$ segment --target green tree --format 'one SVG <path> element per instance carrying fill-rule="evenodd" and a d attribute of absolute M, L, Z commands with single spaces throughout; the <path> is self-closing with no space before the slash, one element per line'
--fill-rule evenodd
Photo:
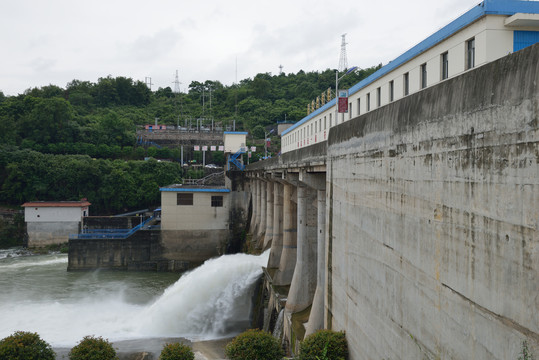
<path fill-rule="evenodd" d="M 277 360 L 283 358 L 284 354 L 278 340 L 269 333 L 258 329 L 252 329 L 244 332 L 233 339 L 225 348 L 225 354 L 228 359 L 235 360 L 255 359 L 260 360 Z"/>
<path fill-rule="evenodd" d="M 0 359 L 7 360 L 55 360 L 55 354 L 50 345 L 39 337 L 37 333 L 18 331 L 13 334 L 1 340 L 0 341 Z"/>
<path fill-rule="evenodd" d="M 175 343 L 171 344 L 166 344 L 162 350 L 160 355 L 159 360 L 194 360 L 195 357 L 193 352 L 189 346 L 179 343 Z"/>
<path fill-rule="evenodd" d="M 69 360 L 114 360 L 118 359 L 116 352 L 111 343 L 101 337 L 85 336 L 76 346 L 72 348 L 69 354 Z"/>

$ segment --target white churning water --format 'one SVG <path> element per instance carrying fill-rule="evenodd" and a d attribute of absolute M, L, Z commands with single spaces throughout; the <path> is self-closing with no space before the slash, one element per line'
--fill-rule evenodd
<path fill-rule="evenodd" d="M 73 346 L 87 335 L 101 336 L 112 341 L 161 337 L 184 337 L 196 340 L 219 338 L 234 335 L 248 327 L 254 284 L 267 263 L 269 252 L 256 256 L 242 254 L 228 255 L 206 261 L 203 265 L 178 278 L 179 274 L 98 271 L 89 273 L 66 272 L 67 255 L 20 256 L 15 251 L 9 254 L 5 252 L 0 255 L 0 340 L 18 330 L 37 332 L 44 339 L 54 346 Z"/>

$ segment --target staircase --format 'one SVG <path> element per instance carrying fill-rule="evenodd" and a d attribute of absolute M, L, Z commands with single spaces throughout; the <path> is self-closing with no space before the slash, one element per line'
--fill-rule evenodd
<path fill-rule="evenodd" d="M 246 168 L 245 167 L 241 162 L 237 160 L 239 156 L 246 152 L 245 151 L 244 147 L 240 147 L 240 150 L 234 154 L 229 157 L 229 160 L 227 164 L 227 170 L 230 170 L 230 163 L 232 163 L 242 171 Z"/>

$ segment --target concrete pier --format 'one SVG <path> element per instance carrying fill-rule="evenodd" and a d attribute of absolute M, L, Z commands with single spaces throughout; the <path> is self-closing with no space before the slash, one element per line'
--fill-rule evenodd
<path fill-rule="evenodd" d="M 325 278 L 326 275 L 325 270 L 325 256 L 326 252 L 325 245 L 326 201 L 326 190 L 317 190 L 317 201 L 318 203 L 317 210 L 317 265 L 316 288 L 308 323 L 307 323 L 305 336 L 307 336 L 319 330 L 324 328 L 324 300 Z"/>
<path fill-rule="evenodd" d="M 274 190 L 275 182 L 268 179 L 266 186 L 266 223 L 264 239 L 262 249 L 267 249 L 271 246 L 271 242 L 274 236 L 273 231 L 274 204 L 274 196 L 273 194 Z"/>
<path fill-rule="evenodd" d="M 274 204 L 273 219 L 273 237 L 271 245 L 270 255 L 267 267 L 270 268 L 278 268 L 280 261 L 283 248 L 283 186 L 279 181 L 274 181 L 274 199 L 273 206 Z"/>
<path fill-rule="evenodd" d="M 275 285 L 282 286 L 291 284 L 296 263 L 297 253 L 297 194 L 295 186 L 289 183 L 283 183 L 283 242 L 282 253 L 279 264 L 279 267 L 274 276 L 273 283 Z"/>

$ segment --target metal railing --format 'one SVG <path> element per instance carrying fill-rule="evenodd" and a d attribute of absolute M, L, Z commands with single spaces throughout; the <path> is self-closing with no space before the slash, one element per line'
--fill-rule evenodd
<path fill-rule="evenodd" d="M 130 236 L 137 231 L 145 227 L 155 217 L 151 216 L 138 225 L 130 229 L 84 229 L 82 233 L 78 234 L 70 234 L 68 239 L 124 239 Z"/>

